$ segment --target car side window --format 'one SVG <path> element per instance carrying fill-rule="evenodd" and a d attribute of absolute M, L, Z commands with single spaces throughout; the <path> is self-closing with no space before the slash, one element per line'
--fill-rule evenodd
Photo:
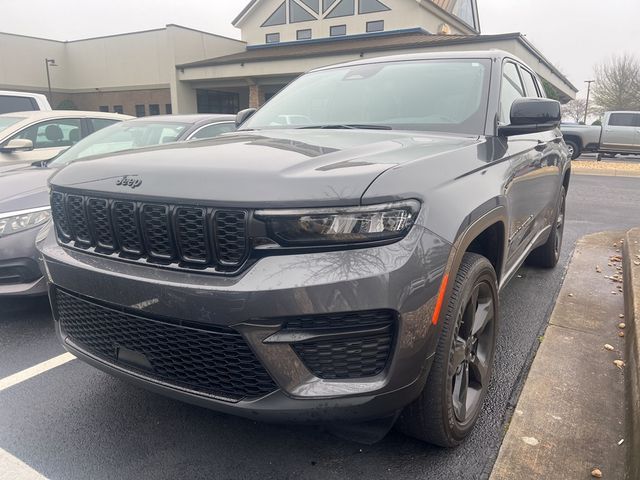
<path fill-rule="evenodd" d="M 190 137 L 190 139 L 202 139 L 211 138 L 221 134 L 235 131 L 236 127 L 234 122 L 223 123 L 213 124 L 203 127 Z"/>
<path fill-rule="evenodd" d="M 510 117 L 511 107 L 514 101 L 519 98 L 526 97 L 525 91 L 517 68 L 515 64 L 511 62 L 505 62 L 503 68 L 502 84 L 500 100 L 501 104 L 500 109 L 500 122 L 505 125 L 510 124 Z"/>
<path fill-rule="evenodd" d="M 522 67 L 520 70 L 524 84 L 526 88 L 527 96 L 530 97 L 539 97 L 541 96 L 536 85 L 536 82 L 532 73 Z"/>
<path fill-rule="evenodd" d="M 81 139 L 81 119 L 58 119 L 56 120 L 49 120 L 32 125 L 24 129 L 10 139 L 28 139 L 32 141 L 35 149 L 45 148 L 66 147 L 72 146 Z"/>
<path fill-rule="evenodd" d="M 89 119 L 93 127 L 93 131 L 96 132 L 102 129 L 103 128 L 107 127 L 119 122 L 118 120 L 107 119 L 103 118 L 91 118 Z"/>
<path fill-rule="evenodd" d="M 610 116 L 608 126 L 628 127 L 640 127 L 640 114 L 630 113 L 612 113 Z"/>

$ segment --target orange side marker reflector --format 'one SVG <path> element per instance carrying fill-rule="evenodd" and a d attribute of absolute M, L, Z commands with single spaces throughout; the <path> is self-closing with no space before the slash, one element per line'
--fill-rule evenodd
<path fill-rule="evenodd" d="M 437 325 L 442 307 L 447 287 L 449 277 L 447 273 L 443 277 L 442 281 L 438 295 L 436 304 L 432 319 L 432 324 Z"/>

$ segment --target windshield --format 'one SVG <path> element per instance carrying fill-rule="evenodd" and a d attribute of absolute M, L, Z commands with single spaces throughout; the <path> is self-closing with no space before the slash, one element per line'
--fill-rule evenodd
<path fill-rule="evenodd" d="M 2 116 L 1 118 L 0 116 L 0 132 L 17 123 L 25 119 L 23 118 L 25 117 L 6 117 Z"/>
<path fill-rule="evenodd" d="M 105 128 L 85 138 L 64 152 L 48 165 L 52 167 L 60 167 L 79 159 L 100 155 L 104 155 L 122 151 L 169 143 L 177 141 L 180 135 L 190 124 L 182 123 L 143 121 L 124 121 Z"/>
<path fill-rule="evenodd" d="M 401 130 L 419 130 L 482 135 L 485 121 L 489 86 L 490 60 L 451 60 L 429 60 L 376 63 L 338 68 L 309 73 L 296 80 L 251 117 L 241 129 L 305 128 L 322 127 L 389 128 Z"/>

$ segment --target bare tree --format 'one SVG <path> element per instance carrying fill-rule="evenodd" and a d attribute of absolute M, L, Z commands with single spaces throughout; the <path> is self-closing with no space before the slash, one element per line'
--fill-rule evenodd
<path fill-rule="evenodd" d="M 562 113 L 563 117 L 579 123 L 584 120 L 586 105 L 586 99 L 578 98 L 562 105 Z"/>
<path fill-rule="evenodd" d="M 595 104 L 605 111 L 620 110 L 640 110 L 640 61 L 634 56 L 630 54 L 624 54 L 612 57 L 609 61 L 595 67 L 596 82 L 592 92 Z"/>

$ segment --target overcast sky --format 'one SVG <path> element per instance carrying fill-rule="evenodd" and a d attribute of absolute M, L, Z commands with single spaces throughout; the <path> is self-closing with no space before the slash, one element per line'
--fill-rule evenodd
<path fill-rule="evenodd" d="M 581 90 L 585 81 L 592 78 L 594 64 L 604 61 L 614 53 L 630 52 L 640 57 L 640 0 L 478 0 L 482 30 L 486 34 L 496 33 L 521 32 Z M 170 22 L 237 38 L 240 32 L 230 25 L 232 20 L 249 0 L 106 0 L 0 0 L 0 31 L 63 40 L 67 40 L 162 27 Z"/>

